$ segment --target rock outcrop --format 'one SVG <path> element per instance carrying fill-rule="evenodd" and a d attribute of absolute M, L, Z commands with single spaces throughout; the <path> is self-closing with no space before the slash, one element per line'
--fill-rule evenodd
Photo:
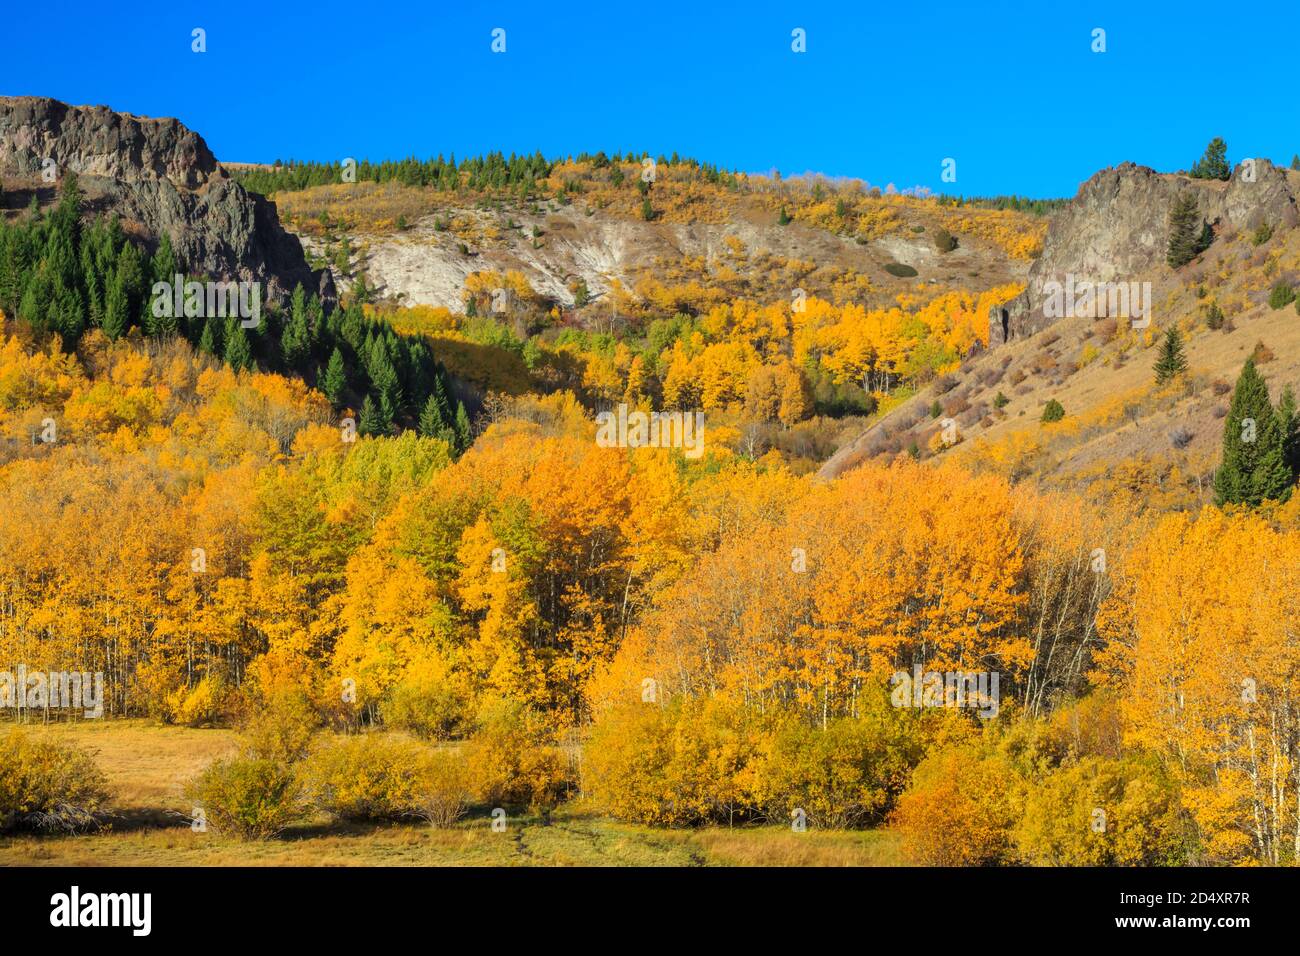
<path fill-rule="evenodd" d="M 67 170 L 75 171 L 93 209 L 116 212 L 128 226 L 133 223 L 153 241 L 168 234 L 179 262 L 190 272 L 224 280 L 262 282 L 265 299 L 283 302 L 297 284 L 332 301 L 336 293 L 328 270 L 315 272 L 308 267 L 300 241 L 281 226 L 274 204 L 238 185 L 216 159 L 202 138 L 177 120 L 138 117 L 101 107 L 76 107 L 41 97 L 0 97 L 0 175 L 39 190 L 45 169 L 60 177 Z"/>
<path fill-rule="evenodd" d="M 1300 220 L 1296 199 L 1300 191 L 1300 174 L 1274 166 L 1268 159 L 1239 163 L 1228 181 L 1204 180 L 1160 172 L 1128 162 L 1099 172 L 1082 185 L 1075 199 L 1053 217 L 1041 254 L 1030 269 L 1024 294 L 990 312 L 990 345 L 1036 333 L 1060 317 L 1044 307 L 1050 297 L 1043 292 L 1047 283 L 1056 282 L 1131 283 L 1167 267 L 1168 213 L 1176 197 L 1186 194 L 1196 195 L 1201 217 L 1219 233 L 1229 230 L 1249 230 L 1263 224 L 1291 228 Z"/>

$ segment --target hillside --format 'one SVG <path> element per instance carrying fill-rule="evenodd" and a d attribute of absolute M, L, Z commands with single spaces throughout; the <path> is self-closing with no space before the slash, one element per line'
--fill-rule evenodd
<path fill-rule="evenodd" d="M 1284 386 L 1300 382 L 1300 325 L 1290 304 L 1276 309 L 1268 301 L 1275 286 L 1292 287 L 1300 277 L 1300 237 L 1295 229 L 1300 173 L 1259 160 L 1255 182 L 1243 181 L 1244 166 L 1225 182 L 1164 174 L 1130 164 L 1099 173 L 1083 186 L 1071 206 L 1054 217 L 1042 254 L 1030 271 L 1027 291 L 1003 307 L 1010 313 L 1010 340 L 1002 344 L 1000 307 L 990 315 L 990 346 L 874 423 L 823 465 L 822 475 L 837 475 L 865 458 L 911 451 L 924 459 L 936 453 L 1018 477 L 1038 476 L 1058 485 L 1099 485 L 1103 493 L 1117 492 L 1185 507 L 1211 501 L 1231 388 L 1245 360 L 1254 355 L 1277 400 Z M 1150 326 L 1135 328 L 1129 315 L 1108 315 L 1105 302 L 1095 316 L 1051 318 L 1043 285 L 1072 275 L 1079 281 L 1151 282 Z M 1213 242 L 1189 263 L 1175 270 L 1166 263 L 1167 215 L 1175 195 L 1196 194 L 1201 216 L 1213 229 Z M 1152 369 L 1164 331 L 1179 328 L 1186 345 L 1190 373 L 1171 387 L 1157 388 Z M 1044 405 L 1053 398 L 1062 404 L 1067 415 L 1059 424 L 1040 424 Z M 958 440 L 948 448 L 939 434 L 943 418 L 955 420 Z"/>
<path fill-rule="evenodd" d="M 1281 387 L 1296 374 L 1300 245 L 1292 171 L 1209 162 L 1196 178 L 1126 165 L 1096 174 L 1069 204 L 876 194 L 862 183 L 758 178 L 669 157 L 644 181 L 641 157 L 483 157 L 358 165 L 354 183 L 332 165 L 245 167 L 231 175 L 182 124 L 33 99 L 5 102 L 0 282 L 0 657 L 38 675 L 74 672 L 97 701 L 23 691 L 14 718 L 68 726 L 1 737 L 0 859 L 155 861 L 181 839 L 183 862 L 339 862 L 346 840 L 369 862 L 848 861 L 984 866 L 1284 865 L 1300 860 L 1300 723 L 1294 719 L 1300 656 L 1300 415 Z M 1057 317 L 1052 282 L 1151 282 L 1150 309 Z M 271 290 L 264 316 L 166 307 L 176 274 L 208 288 L 238 280 Z M 54 183 L 40 179 L 43 153 L 56 155 Z"/>

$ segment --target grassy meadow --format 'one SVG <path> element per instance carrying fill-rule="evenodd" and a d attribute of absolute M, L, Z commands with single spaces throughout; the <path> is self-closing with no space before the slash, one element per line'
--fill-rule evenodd
<path fill-rule="evenodd" d="M 564 804 L 547 820 L 528 816 L 510 817 L 505 832 L 493 832 L 486 812 L 479 807 L 450 829 L 437 829 L 421 822 L 374 824 L 332 823 L 322 816 L 291 827 L 278 838 L 248 842 L 192 831 L 183 785 L 212 760 L 236 751 L 236 733 L 226 729 L 190 729 L 138 719 L 25 725 L 28 732 L 75 743 L 93 752 L 113 788 L 114 803 L 109 824 L 99 832 L 74 835 L 25 834 L 0 836 L 0 866 L 567 866 L 872 866 L 901 864 L 896 834 L 882 830 L 793 832 L 787 827 L 660 829 L 615 822 L 577 801 Z"/>

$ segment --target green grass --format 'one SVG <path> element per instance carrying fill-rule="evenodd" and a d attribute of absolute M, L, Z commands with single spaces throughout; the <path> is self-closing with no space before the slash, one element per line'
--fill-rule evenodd
<path fill-rule="evenodd" d="M 883 830 L 792 833 L 787 826 L 667 830 L 617 823 L 580 801 L 564 805 L 547 821 L 531 816 L 509 818 L 505 832 L 493 832 L 486 812 L 473 813 L 451 829 L 438 830 L 421 823 L 332 824 L 322 818 L 292 827 L 277 839 L 245 842 L 190 830 L 187 802 L 182 797 L 183 784 L 214 758 L 232 751 L 236 737 L 230 730 L 200 730 L 163 726 L 136 719 L 28 727 L 31 732 L 60 736 L 94 751 L 114 790 L 114 817 L 107 830 L 74 836 L 21 834 L 0 837 L 0 866 L 196 866 L 275 865 L 346 866 L 850 866 L 898 865 L 902 862 L 896 834 Z"/>

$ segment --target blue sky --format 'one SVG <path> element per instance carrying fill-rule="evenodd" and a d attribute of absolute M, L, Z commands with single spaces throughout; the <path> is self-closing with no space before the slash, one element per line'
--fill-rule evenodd
<path fill-rule="evenodd" d="M 203 135 L 219 158 L 229 160 L 380 158 L 540 150 L 549 157 L 594 150 L 673 152 L 747 171 L 820 172 L 968 194 L 1070 195 L 1096 169 L 1129 159 L 1164 170 L 1188 167 L 1215 134 L 1227 139 L 1231 160 L 1257 155 L 1286 163 L 1300 148 L 1292 48 L 1300 26 L 1300 4 L 1238 6 L 1165 0 L 996 2 L 725 3 L 617 0 L 588 3 L 223 2 L 218 3 L 122 4 L 97 2 L 10 4 L 0 71 L 0 94 L 40 94 L 142 114 L 176 116 Z M 191 29 L 206 29 L 208 52 L 191 53 Z M 791 52 L 791 30 L 806 30 L 807 53 Z M 944 158 L 956 159 L 956 184 L 939 180 Z M 491 31 L 506 30 L 506 53 L 491 53 Z M 1106 53 L 1091 52 L 1093 28 L 1106 30 Z"/>

